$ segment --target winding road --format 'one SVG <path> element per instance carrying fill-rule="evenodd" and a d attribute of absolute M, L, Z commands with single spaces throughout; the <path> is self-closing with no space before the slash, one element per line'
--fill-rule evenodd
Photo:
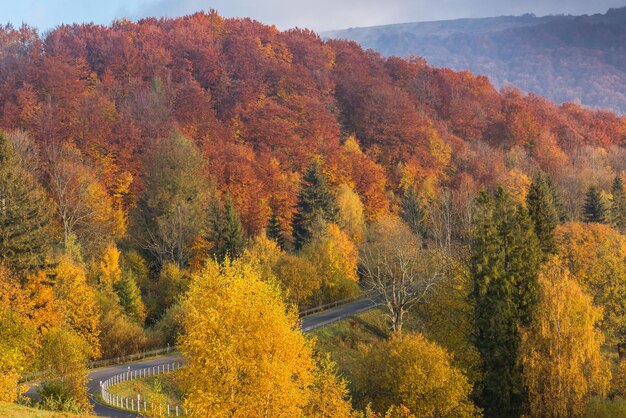
<path fill-rule="evenodd" d="M 137 417 L 137 414 L 108 407 L 96 401 L 95 397 L 100 391 L 100 382 L 129 370 L 133 370 L 151 367 L 170 363 L 181 357 L 179 353 L 142 360 L 136 362 L 113 366 L 109 366 L 96 369 L 92 369 L 88 376 L 89 380 L 88 387 L 90 398 L 94 406 L 94 411 L 96 415 L 105 417 L 120 418 L 132 418 Z M 301 319 L 303 332 L 307 332 L 373 308 L 379 304 L 375 301 L 370 299 L 362 299 L 356 301 L 337 306 L 333 308 L 305 317 Z M 32 385 L 26 394 L 35 398 L 38 385 Z"/>

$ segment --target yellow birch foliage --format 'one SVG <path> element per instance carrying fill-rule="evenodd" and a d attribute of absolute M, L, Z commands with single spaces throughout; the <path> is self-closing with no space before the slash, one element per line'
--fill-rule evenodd
<path fill-rule="evenodd" d="M 333 362 L 328 354 L 322 355 L 320 354 L 317 359 L 318 365 L 310 398 L 304 414 L 307 418 L 345 418 L 354 416 L 354 412 L 352 409 L 350 395 L 347 386 L 347 380 L 337 377 L 336 364 Z"/>
<path fill-rule="evenodd" d="M 608 343 L 613 345 L 626 342 L 626 262 L 626 238 L 610 226 L 602 224 L 592 224 L 569 223 L 556 227 L 555 234 L 559 256 L 572 275 L 582 287 L 583 291 L 593 297 L 593 304 L 603 307 L 603 315 L 601 326 Z"/>
<path fill-rule="evenodd" d="M 400 416 L 409 417 L 411 413 L 419 417 L 456 418 L 480 416 L 480 410 L 474 406 L 469 398 L 472 388 L 461 371 L 451 366 L 451 356 L 441 347 L 429 341 L 421 334 L 405 334 L 396 336 L 371 348 L 365 354 L 356 378 L 355 387 L 363 404 L 371 403 L 372 409 L 381 414 L 390 411 L 388 416 Z"/>
<path fill-rule="evenodd" d="M 258 235 L 252 239 L 250 244 L 243 252 L 242 258 L 248 262 L 257 264 L 257 268 L 263 279 L 274 279 L 274 269 L 281 258 L 285 254 L 274 240 L 270 239 L 264 235 Z"/>
<path fill-rule="evenodd" d="M 27 372 L 30 365 L 32 365 L 37 343 L 35 328 L 29 319 L 25 311 L 27 307 L 27 299 L 17 280 L 4 266 L 0 265 L 0 402 L 14 402 L 22 392 L 17 379 Z"/>
<path fill-rule="evenodd" d="M 526 201 L 526 196 L 527 196 L 529 187 L 531 183 L 531 179 L 523 172 L 517 169 L 510 169 L 506 175 L 503 181 L 505 189 L 513 198 L 517 203 L 524 204 Z"/>
<path fill-rule="evenodd" d="M 604 338 L 596 328 L 596 324 L 602 317 L 602 310 L 593 306 L 591 296 L 586 295 L 560 259 L 555 256 L 544 267 L 539 276 L 540 291 L 536 315 L 529 329 L 522 333 L 521 356 L 524 373 L 524 380 L 528 389 L 530 403 L 531 415 L 537 417 L 569 417 L 582 415 L 585 406 L 590 397 L 595 394 L 603 396 L 606 392 L 610 378 L 610 370 L 607 362 L 602 356 L 600 350 Z"/>
<path fill-rule="evenodd" d="M 264 236 L 258 236 L 252 240 L 252 244 L 245 250 L 242 259 L 255 265 L 263 280 L 269 281 L 276 280 L 280 285 L 287 300 L 299 306 L 320 289 L 321 281 L 314 265 L 305 257 L 290 254 L 282 251 L 276 242 Z"/>
<path fill-rule="evenodd" d="M 358 280 L 357 269 L 359 257 L 357 247 L 347 234 L 342 231 L 336 224 L 319 225 L 319 231 L 315 233 L 312 240 L 303 247 L 301 254 L 310 261 L 316 270 L 321 282 L 322 298 L 326 301 L 340 299 L 352 296 L 358 289 L 355 284 Z"/>
<path fill-rule="evenodd" d="M 96 293 L 87 283 L 85 270 L 64 254 L 60 259 L 55 269 L 56 280 L 54 291 L 59 308 L 68 326 L 86 340 L 91 348 L 90 357 L 95 358 L 100 356 L 99 328 L 101 316 L 96 297 Z"/>
<path fill-rule="evenodd" d="M 43 270 L 28 276 L 24 289 L 28 298 L 27 302 L 28 306 L 27 311 L 29 316 L 40 333 L 56 326 L 63 321 L 63 316 L 59 310 L 54 293 L 53 282 Z"/>
<path fill-rule="evenodd" d="M 301 305 L 320 289 L 322 283 L 319 275 L 316 269 L 313 265 L 307 258 L 290 254 L 284 254 L 278 261 L 275 268 L 275 273 L 277 278 L 284 290 L 287 300 L 297 305 Z"/>
<path fill-rule="evenodd" d="M 361 242 L 364 234 L 365 222 L 364 208 L 358 194 L 351 189 L 348 185 L 343 184 L 338 187 L 336 202 L 338 209 L 339 225 L 344 232 L 348 234 L 353 241 L 357 243 Z"/>
<path fill-rule="evenodd" d="M 47 369 L 46 375 L 49 382 L 59 387 L 64 396 L 78 404 L 83 412 L 91 411 L 91 405 L 89 401 L 87 387 L 88 377 L 87 361 L 91 349 L 88 343 L 76 332 L 70 329 L 60 328 L 52 328 L 43 334 L 42 349 L 40 355 L 41 369 Z M 45 389 L 41 396 L 45 396 Z"/>
<path fill-rule="evenodd" d="M 315 369 L 310 345 L 296 327 L 297 315 L 286 309 L 277 286 L 261 280 L 260 274 L 248 263 L 227 261 L 223 266 L 209 261 L 204 270 L 194 276 L 187 296 L 183 304 L 184 317 L 183 321 L 184 333 L 180 341 L 181 350 L 190 364 L 182 373 L 183 386 L 186 394 L 185 404 L 192 416 L 203 417 L 299 417 L 308 402 L 309 388 L 313 382 Z"/>
<path fill-rule="evenodd" d="M 122 271 L 120 267 L 120 252 L 115 245 L 108 245 L 105 250 L 102 259 L 99 264 L 99 284 L 105 289 L 110 289 L 122 279 Z"/>

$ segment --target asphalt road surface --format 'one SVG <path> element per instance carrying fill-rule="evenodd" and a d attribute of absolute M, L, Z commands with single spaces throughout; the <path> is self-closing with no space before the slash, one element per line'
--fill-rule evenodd
<path fill-rule="evenodd" d="M 302 331 L 307 332 L 345 318 L 373 308 L 379 304 L 378 302 L 371 299 L 362 299 L 349 303 L 302 318 Z"/>
<path fill-rule="evenodd" d="M 91 370 L 88 377 L 89 378 L 88 387 L 90 398 L 94 406 L 94 411 L 96 415 L 105 417 L 118 418 L 133 418 L 139 415 L 129 412 L 123 411 L 103 405 L 95 400 L 95 395 L 99 394 L 100 390 L 100 382 L 105 380 L 113 376 L 127 371 L 151 367 L 166 364 L 181 358 L 180 354 L 172 354 L 121 365 L 111 366 Z M 379 304 L 371 299 L 363 299 L 342 305 L 302 318 L 302 328 L 304 333 L 370 309 Z M 37 393 L 38 385 L 32 385 L 26 394 L 37 399 Z"/>

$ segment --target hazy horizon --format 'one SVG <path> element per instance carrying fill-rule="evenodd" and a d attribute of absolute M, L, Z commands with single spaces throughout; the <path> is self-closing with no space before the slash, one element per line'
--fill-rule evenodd
<path fill-rule="evenodd" d="M 45 31 L 62 24 L 83 23 L 109 24 L 115 20 L 125 18 L 136 20 L 147 16 L 166 17 L 175 17 L 213 9 L 225 17 L 249 17 L 267 24 L 274 24 L 280 29 L 299 27 L 321 31 L 422 21 L 432 21 L 465 18 L 474 18 L 533 13 L 539 16 L 554 14 L 570 14 L 575 15 L 604 13 L 610 8 L 626 6 L 626 0 L 600 0 L 591 4 L 583 0 L 549 1 L 533 0 L 522 2 L 511 0 L 444 0 L 435 2 L 431 0 L 398 0 L 384 2 L 380 0 L 346 0 L 342 1 L 320 0 L 316 2 L 268 0 L 261 3 L 249 0 L 113 0 L 94 4 L 78 0 L 49 0 L 44 3 L 36 0 L 25 0 L 21 2 L 5 4 L 0 11 L 0 23 L 10 23 L 17 27 L 24 23 Z"/>

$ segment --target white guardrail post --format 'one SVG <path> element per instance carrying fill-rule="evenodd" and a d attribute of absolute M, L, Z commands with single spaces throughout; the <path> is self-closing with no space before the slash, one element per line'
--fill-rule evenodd
<path fill-rule="evenodd" d="M 186 415 L 186 411 L 184 407 L 177 405 L 160 405 L 153 404 L 138 393 L 136 399 L 113 394 L 110 392 L 110 388 L 115 385 L 140 378 L 151 377 L 175 371 L 185 366 L 183 362 L 178 361 L 146 368 L 130 370 L 130 365 L 125 372 L 115 375 L 103 381 L 100 381 L 101 395 L 102 400 L 106 405 L 120 409 L 136 412 L 140 412 L 156 408 L 162 411 L 166 411 L 167 416 L 173 415 L 177 416 Z"/>

